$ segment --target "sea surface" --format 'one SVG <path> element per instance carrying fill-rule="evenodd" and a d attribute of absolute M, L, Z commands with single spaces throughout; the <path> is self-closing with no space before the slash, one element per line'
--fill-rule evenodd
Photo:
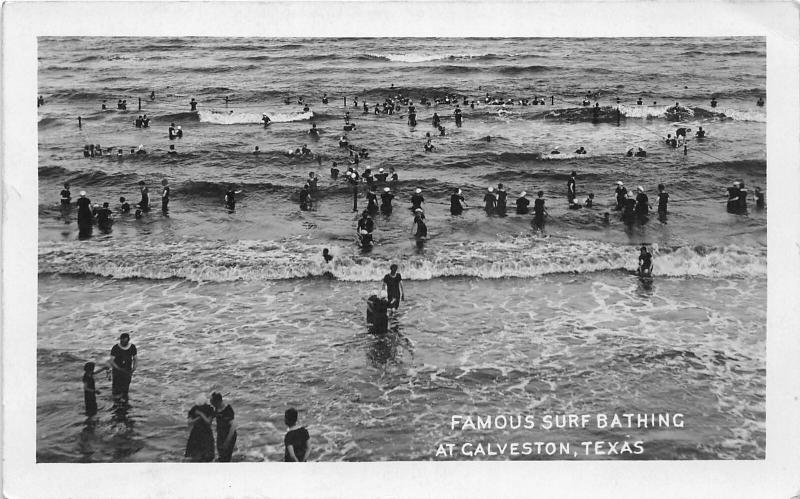
<path fill-rule="evenodd" d="M 755 103 L 766 96 L 766 47 L 764 38 L 322 39 L 39 37 L 39 179 L 37 449 L 38 462 L 181 462 L 188 432 L 185 415 L 198 395 L 220 390 L 235 411 L 239 432 L 234 461 L 283 460 L 284 409 L 295 406 L 311 435 L 313 461 L 350 461 L 462 459 L 765 459 L 766 211 L 754 209 L 753 187 L 766 188 L 766 108 Z M 330 177 L 331 161 L 346 165 L 349 155 L 337 145 L 341 135 L 370 154 L 359 166 L 398 171 L 393 214 L 376 216 L 375 247 L 366 253 L 357 246 L 351 187 Z M 452 415 L 534 415 L 600 414 L 682 414 L 684 427 L 452 429 Z M 84 415 L 81 379 L 85 361 L 104 362 L 121 332 L 128 332 L 139 353 L 129 406 L 113 405 L 104 373 L 97 376 L 99 415 Z M 583 441 L 644 442 L 641 454 L 435 455 L 441 445 L 568 442 L 577 450 Z M 385 335 L 372 334 L 365 323 L 365 298 L 377 290 L 391 263 L 398 263 L 407 295 Z M 655 207 L 659 182 L 670 192 L 669 216 L 626 228 L 613 208 L 617 180 L 630 189 L 642 185 Z M 74 202 L 83 189 L 93 203 L 110 202 L 115 221 L 111 230 L 79 238 L 75 211 L 59 209 L 59 191 L 68 180 Z M 531 215 L 515 215 L 513 204 L 523 189 L 531 200 L 542 189 L 549 215 L 543 235 L 531 229 Z M 422 188 L 429 236 L 421 249 L 411 238 L 410 195 Z M 508 189 L 509 216 L 488 216 L 481 207 L 486 189 L 500 182 Z M 406 106 L 397 114 L 372 114 L 375 104 L 402 92 L 417 107 L 417 126 L 408 126 Z M 148 184 L 153 210 L 138 219 L 118 212 L 120 196 L 139 202 L 138 181 Z M 742 180 L 752 192 L 746 215 L 726 212 L 726 187 Z M 642 282 L 633 275 L 641 243 L 654 251 L 654 282 Z M 299 191 L 311 171 L 321 178 L 312 211 L 299 210 Z M 578 199 L 595 194 L 594 208 L 568 209 L 565 182 L 576 171 Z M 442 98 L 459 95 L 464 125 L 455 127 L 452 104 L 420 105 L 420 98 Z M 686 149 L 666 146 L 663 137 L 681 127 L 692 128 Z M 449 214 L 449 194 L 460 187 L 470 208 L 459 217 Z M 168 215 L 160 211 L 160 184 L 165 178 L 172 189 Z M 85 159 L 85 144 L 100 144 L 114 153 Z M 239 190 L 235 212 L 224 208 L 226 190 Z M 285 152 L 308 144 L 314 158 L 290 157 Z M 183 138 L 169 141 L 166 128 L 173 122 L 183 128 Z M 517 101 L 503 106 L 484 102 L 487 94 Z M 343 112 L 349 111 L 357 129 L 344 133 Z M 445 137 L 430 125 L 434 111 L 442 118 Z M 631 146 L 646 149 L 647 158 L 625 157 Z M 135 117 L 147 113 L 151 127 L 134 128 Z M 546 104 L 521 106 L 520 99 L 544 98 Z M 426 132 L 431 132 L 434 152 L 423 151 Z M 599 116 L 581 103 L 588 91 Z M 320 256 L 324 247 L 335 256 L 329 265 Z M 692 136 L 700 125 L 708 132 L 703 141 Z M 259 124 L 263 112 L 273 119 L 268 129 Z M 307 134 L 313 122 L 322 132 L 317 139 Z M 117 110 L 118 99 L 127 99 L 127 111 Z M 148 155 L 130 155 L 141 144 Z M 358 209 L 366 205 L 362 185 Z"/>

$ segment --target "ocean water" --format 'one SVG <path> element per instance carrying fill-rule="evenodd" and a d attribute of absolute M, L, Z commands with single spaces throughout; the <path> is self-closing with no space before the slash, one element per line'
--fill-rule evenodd
<path fill-rule="evenodd" d="M 185 416 L 197 394 L 221 390 L 235 410 L 240 431 L 234 460 L 282 460 L 283 410 L 294 405 L 312 436 L 313 459 L 327 461 L 428 460 L 443 443 L 644 441 L 640 455 L 453 456 L 446 459 L 763 459 L 765 455 L 766 213 L 752 206 L 746 215 L 725 210 L 726 189 L 734 179 L 766 189 L 766 109 L 755 104 L 765 93 L 765 41 L 759 38 L 518 39 L 352 39 L 98 38 L 39 38 L 39 178 L 37 460 L 43 462 L 181 461 L 187 435 Z M 376 216 L 375 248 L 364 253 L 355 244 L 351 188 L 329 176 L 330 161 L 348 161 L 339 144 L 346 109 L 358 127 L 346 137 L 371 153 L 360 165 L 398 171 L 394 213 Z M 451 429 L 452 415 L 547 415 L 599 413 L 683 414 L 683 428 Z M 120 333 L 129 332 L 140 353 L 128 408 L 113 407 L 104 375 L 97 376 L 99 415 L 88 420 L 83 413 L 80 378 L 84 361 L 104 361 Z M 364 320 L 365 301 L 393 262 L 400 266 L 407 298 L 385 336 L 370 334 Z M 655 205 L 657 183 L 664 183 L 671 197 L 668 218 L 626 228 L 613 210 L 615 182 L 644 187 Z M 529 215 L 487 216 L 481 207 L 486 187 L 506 184 L 511 208 L 520 191 L 544 191 L 549 215 L 544 235 L 532 233 Z M 75 213 L 59 210 L 59 191 L 66 180 L 96 203 L 108 202 L 115 210 L 113 230 L 79 239 Z M 421 187 L 430 237 L 420 250 L 411 238 L 410 195 Z M 405 106 L 397 115 L 372 114 L 373 105 L 402 91 L 417 107 L 417 127 L 407 125 Z M 116 213 L 120 196 L 137 203 L 139 180 L 147 182 L 154 209 L 140 219 Z M 656 279 L 649 285 L 630 275 L 642 242 L 653 247 Z M 455 127 L 452 104 L 419 105 L 419 98 L 444 97 L 448 92 L 477 101 L 474 108 L 463 105 L 464 126 Z M 689 139 L 686 151 L 665 146 L 662 138 L 681 126 L 708 130 L 705 140 Z M 578 198 L 595 193 L 595 208 L 568 210 L 565 193 L 569 173 L 576 170 Z M 321 177 L 312 211 L 300 211 L 297 194 L 311 170 Z M 546 97 L 546 105 L 490 105 L 485 94 L 515 99 Z M 449 193 L 460 187 L 471 209 L 456 218 L 449 213 Z M 124 156 L 82 157 L 84 144 L 124 150 Z M 169 215 L 157 209 L 162 178 L 172 187 Z M 287 157 L 285 151 L 305 144 L 322 160 Z M 241 190 L 234 213 L 225 208 L 222 196 L 231 187 Z M 580 103 L 588 91 L 601 108 L 598 119 Z M 135 129 L 132 121 L 143 112 L 152 118 L 149 129 Z M 430 123 L 436 111 L 448 133 L 440 138 Z M 183 139 L 167 139 L 170 122 L 183 126 Z M 626 158 L 630 146 L 646 149 L 647 158 Z M 423 152 L 426 131 L 433 135 L 434 152 Z M 306 134 L 313 122 L 322 132 L 317 140 Z M 330 248 L 334 262 L 323 264 L 322 248 Z M 266 112 L 274 123 L 266 129 L 258 122 Z M 128 111 L 116 110 L 117 99 L 128 99 Z M 198 113 L 189 112 L 189 99 L 198 100 Z M 141 144 L 149 155 L 127 154 Z M 589 154 L 571 154 L 582 145 Z"/>

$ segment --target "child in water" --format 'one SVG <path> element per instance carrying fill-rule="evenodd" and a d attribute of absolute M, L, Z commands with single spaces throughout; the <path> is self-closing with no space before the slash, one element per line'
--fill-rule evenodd
<path fill-rule="evenodd" d="M 87 416 L 91 416 L 95 415 L 97 411 L 96 394 L 99 393 L 95 388 L 95 384 L 94 375 L 109 369 L 105 366 L 95 371 L 95 362 L 87 362 L 84 366 L 83 382 L 84 394 L 85 408 Z"/>

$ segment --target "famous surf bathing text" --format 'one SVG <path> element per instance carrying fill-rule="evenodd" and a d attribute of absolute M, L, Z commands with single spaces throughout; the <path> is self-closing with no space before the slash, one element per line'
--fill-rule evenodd
<path fill-rule="evenodd" d="M 435 458 L 476 457 L 509 457 L 542 456 L 573 458 L 585 456 L 634 456 L 646 454 L 646 442 L 623 432 L 638 433 L 642 430 L 684 428 L 686 422 L 682 413 L 627 413 L 564 414 L 520 414 L 474 415 L 456 414 L 451 416 L 448 424 L 450 433 L 457 434 L 457 440 L 440 442 L 435 449 Z M 560 438 L 562 432 L 573 429 L 596 430 L 621 433 L 623 438 L 605 439 L 580 438 L 568 441 Z M 511 441 L 488 441 L 484 438 L 487 432 L 502 432 L 531 430 L 532 439 L 516 438 Z M 541 438 L 543 432 L 553 432 L 554 439 Z"/>

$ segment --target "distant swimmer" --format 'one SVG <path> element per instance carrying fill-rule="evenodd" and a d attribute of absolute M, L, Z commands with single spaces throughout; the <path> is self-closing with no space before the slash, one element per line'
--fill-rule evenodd
<path fill-rule="evenodd" d="M 570 176 L 567 183 L 567 198 L 569 203 L 573 203 L 576 196 L 576 175 L 577 175 L 575 171 L 573 171 Z"/>
<path fill-rule="evenodd" d="M 642 105 L 643 103 L 641 96 L 637 101 L 637 105 Z"/>
<path fill-rule="evenodd" d="M 462 215 L 465 205 L 465 201 L 460 188 L 455 188 L 450 198 L 450 211 L 452 215 Z"/>
<path fill-rule="evenodd" d="M 149 124 L 150 120 L 146 114 L 143 115 L 142 124 L 143 128 L 149 128 Z"/>
<path fill-rule="evenodd" d="M 307 183 L 309 187 L 309 192 L 314 193 L 318 192 L 318 183 L 319 179 L 314 171 L 308 173 Z"/>
<path fill-rule="evenodd" d="M 424 198 L 421 193 L 423 192 L 420 188 L 416 188 L 414 193 L 411 198 L 412 205 L 411 209 L 415 211 L 418 209 L 421 211 L 421 203 L 424 202 Z"/>
<path fill-rule="evenodd" d="M 653 265 L 652 260 L 652 255 L 644 245 L 640 249 L 640 253 L 638 261 L 639 265 L 638 264 L 637 274 L 641 277 L 648 277 L 652 276 Z"/>
<path fill-rule="evenodd" d="M 71 205 L 71 200 L 70 183 L 66 181 L 63 185 L 64 189 L 61 190 L 60 195 L 60 205 L 64 208 L 69 208 Z"/>
<path fill-rule="evenodd" d="M 103 100 L 101 106 L 101 110 L 105 110 L 107 109 L 106 100 Z"/>
<path fill-rule="evenodd" d="M 170 196 L 170 188 L 167 179 L 162 179 L 162 194 L 161 198 L 162 202 L 162 213 L 166 214 L 168 211 L 168 207 Z"/>
<path fill-rule="evenodd" d="M 497 203 L 497 199 L 494 193 L 494 188 L 490 186 L 487 190 L 487 192 L 484 197 L 484 204 L 485 202 L 484 208 L 487 214 L 494 214 L 496 209 Z"/>
<path fill-rule="evenodd" d="M 637 191 L 636 202 L 634 211 L 635 211 L 636 216 L 640 223 L 646 223 L 649 212 L 649 203 L 648 196 L 646 195 L 642 186 L 638 186 Z"/>
<path fill-rule="evenodd" d="M 502 183 L 499 183 L 496 190 L 497 201 L 496 204 L 496 211 L 498 215 L 502 216 L 506 216 L 507 206 L 507 193 Z"/>
<path fill-rule="evenodd" d="M 345 112 L 345 114 L 343 118 L 346 125 L 349 124 L 350 124 L 350 115 L 349 111 L 347 112 Z"/>
<path fill-rule="evenodd" d="M 705 138 L 706 134 L 701 125 L 698 130 L 695 134 L 696 138 Z"/>
<path fill-rule="evenodd" d="M 764 102 L 763 98 L 759 97 L 759 98 L 756 104 L 757 106 L 762 107 L 764 106 Z"/>
<path fill-rule="evenodd" d="M 382 183 L 385 183 L 388 177 L 388 173 L 384 171 L 384 168 L 379 168 L 379 172 L 378 173 L 374 175 L 375 180 Z"/>
<path fill-rule="evenodd" d="M 130 204 L 127 202 L 125 197 L 120 197 L 119 202 L 120 200 L 120 209 L 121 213 L 126 214 L 130 212 Z"/>
<path fill-rule="evenodd" d="M 322 103 L 324 104 L 328 104 L 329 100 L 328 99 L 327 94 L 324 94 L 322 98 Z"/>
<path fill-rule="evenodd" d="M 143 116 L 141 115 L 139 115 L 134 122 L 135 127 L 138 128 L 142 128 L 143 124 Z"/>
<path fill-rule="evenodd" d="M 370 186 L 366 194 L 367 204 L 367 211 L 371 214 L 377 213 L 379 208 L 378 203 L 377 196 L 374 191 L 374 187 L 370 185 Z"/>
<path fill-rule="evenodd" d="M 665 219 L 667 212 L 667 207 L 669 198 L 669 194 L 666 192 L 664 183 L 660 183 L 658 186 L 658 205 L 657 212 L 661 221 L 665 221 Z"/>
<path fill-rule="evenodd" d="M 740 193 L 739 182 L 734 180 L 732 187 L 727 188 L 728 193 L 727 208 L 728 213 L 736 213 L 738 210 L 738 206 Z"/>
<path fill-rule="evenodd" d="M 592 208 L 593 207 L 594 195 L 593 193 L 589 193 L 587 198 L 584 202 L 584 207 L 588 208 Z"/>
<path fill-rule="evenodd" d="M 147 152 L 144 148 L 143 144 L 142 144 L 138 146 L 138 147 L 135 154 L 140 155 L 146 155 L 147 153 Z"/>
<path fill-rule="evenodd" d="M 446 132 L 445 127 L 440 125 L 439 127 L 438 125 L 439 135 L 441 136 L 445 136 L 446 134 Z"/>
<path fill-rule="evenodd" d="M 78 213 L 77 214 L 79 233 L 84 235 L 92 233 L 92 216 L 91 203 L 90 199 L 86 197 L 86 191 L 80 191 L 79 196 L 80 196 L 77 202 Z"/>
<path fill-rule="evenodd" d="M 676 138 L 678 137 L 682 137 L 685 139 L 687 135 L 687 132 L 691 132 L 691 128 L 685 128 L 681 127 L 683 128 L 678 128 L 676 131 Z"/>
<path fill-rule="evenodd" d="M 582 209 L 583 205 L 578 202 L 576 198 L 572 198 L 569 202 L 568 208 L 572 210 Z"/>
<path fill-rule="evenodd" d="M 339 175 L 340 171 L 338 167 L 337 162 L 333 161 L 332 164 L 330 171 L 332 179 L 337 180 Z"/>
<path fill-rule="evenodd" d="M 311 209 L 312 205 L 312 199 L 310 195 L 310 190 L 309 185 L 307 182 L 300 191 L 299 196 L 299 206 L 301 211 L 307 211 Z"/>
<path fill-rule="evenodd" d="M 104 202 L 102 207 L 97 210 L 96 217 L 97 222 L 98 226 L 102 231 L 107 232 L 109 231 L 111 226 L 113 223 L 112 213 L 109 207 L 109 202 Z"/>
<path fill-rule="evenodd" d="M 716 108 L 717 106 L 717 101 L 715 97 L 712 97 L 710 104 L 712 108 Z"/>
<path fill-rule="evenodd" d="M 380 211 L 385 215 L 391 214 L 393 210 L 392 201 L 394 199 L 394 195 L 391 193 L 391 189 L 388 187 L 384 187 L 383 191 L 381 194 L 381 202 Z"/>
<path fill-rule="evenodd" d="M 665 140 L 666 144 L 672 147 L 677 147 L 677 142 L 676 138 L 673 138 L 671 134 L 668 134 Z"/>
<path fill-rule="evenodd" d="M 431 139 L 427 139 L 426 143 L 424 144 L 424 148 L 425 152 L 432 152 L 434 149 L 436 147 L 432 144 Z"/>
<path fill-rule="evenodd" d="M 462 125 L 462 111 L 457 104 L 455 111 L 454 112 L 455 123 L 458 128 Z"/>
<path fill-rule="evenodd" d="M 149 194 L 148 189 L 144 181 L 139 181 L 140 192 L 141 198 L 138 206 L 145 212 L 149 211 L 150 208 L 149 203 Z"/>
<path fill-rule="evenodd" d="M 397 311 L 400 301 L 404 301 L 404 291 L 402 283 L 402 277 L 398 270 L 398 264 L 391 264 L 390 268 L 390 272 L 383 277 L 381 291 L 385 289 L 387 293 L 388 307 Z"/>
<path fill-rule="evenodd" d="M 545 217 L 547 213 L 545 206 L 545 200 L 543 197 L 543 191 L 537 191 L 537 199 L 534 200 L 534 217 L 532 223 L 533 227 L 537 230 L 542 231 L 544 230 L 545 221 Z"/>
<path fill-rule="evenodd" d="M 592 103 L 587 99 L 584 99 L 582 102 L 582 106 L 587 107 Z"/>
<path fill-rule="evenodd" d="M 256 155 L 260 154 L 260 151 L 259 146 L 254 146 L 254 150 L 253 150 L 252 154 Z"/>
<path fill-rule="evenodd" d="M 646 151 L 640 147 L 636 147 L 638 148 L 631 148 L 626 152 L 626 156 L 629 157 L 646 157 L 647 155 Z"/>
<path fill-rule="evenodd" d="M 360 218 L 357 223 L 357 230 L 360 231 L 365 230 L 371 234 L 374 230 L 374 221 L 367 210 L 364 210 Z"/>
<path fill-rule="evenodd" d="M 226 208 L 231 211 L 235 211 L 236 199 L 236 195 L 242 192 L 241 190 L 228 189 L 225 194 L 224 200 Z"/>
<path fill-rule="evenodd" d="M 588 154 L 587 153 L 587 152 L 582 145 L 575 152 L 575 154 L 582 155 Z"/>
<path fill-rule="evenodd" d="M 170 145 L 167 154 L 170 155 L 177 155 L 177 152 L 174 145 Z"/>
<path fill-rule="evenodd" d="M 319 136 L 319 131 L 317 128 L 317 126 L 315 122 L 314 124 L 313 122 L 312 127 L 308 132 L 308 134 L 312 136 L 317 137 Z"/>
<path fill-rule="evenodd" d="M 529 206 L 530 202 L 526 196 L 526 191 L 522 191 L 519 197 L 516 201 L 516 213 L 520 215 L 529 214 Z"/>
<path fill-rule="evenodd" d="M 636 201 L 631 191 L 626 195 L 622 211 L 622 215 L 621 218 L 624 223 L 629 226 L 635 222 L 636 217 L 635 213 Z"/>
<path fill-rule="evenodd" d="M 196 111 L 197 103 L 195 99 L 193 98 L 192 98 L 189 104 L 190 104 L 191 111 Z"/>
<path fill-rule="evenodd" d="M 263 113 L 262 116 L 261 121 L 262 121 L 265 128 L 271 124 L 271 120 L 266 113 Z"/>
<path fill-rule="evenodd" d="M 341 136 L 338 143 L 340 148 L 344 148 L 348 147 L 349 143 L 347 138 L 344 134 L 343 136 Z"/>
<path fill-rule="evenodd" d="M 760 187 L 755 187 L 754 193 L 756 208 L 760 210 L 764 208 L 765 206 L 765 197 Z"/>
<path fill-rule="evenodd" d="M 412 232 L 413 236 L 417 241 L 421 241 L 427 237 L 427 227 L 424 221 L 424 213 L 422 209 L 418 208 L 414 210 L 414 219 L 412 225 Z"/>
<path fill-rule="evenodd" d="M 399 179 L 398 175 L 395 170 L 394 167 L 390 167 L 389 171 L 390 173 L 389 179 L 393 187 L 398 183 Z"/>
<path fill-rule="evenodd" d="M 330 253 L 328 248 L 324 248 L 322 254 L 323 259 L 326 264 L 331 262 L 333 258 L 333 257 Z"/>
<path fill-rule="evenodd" d="M 176 133 L 175 122 L 171 123 L 168 129 L 168 138 L 171 140 L 175 139 L 177 135 L 176 134 Z"/>
<path fill-rule="evenodd" d="M 155 98 L 155 91 L 151 91 L 150 98 L 150 100 L 154 100 Z"/>

